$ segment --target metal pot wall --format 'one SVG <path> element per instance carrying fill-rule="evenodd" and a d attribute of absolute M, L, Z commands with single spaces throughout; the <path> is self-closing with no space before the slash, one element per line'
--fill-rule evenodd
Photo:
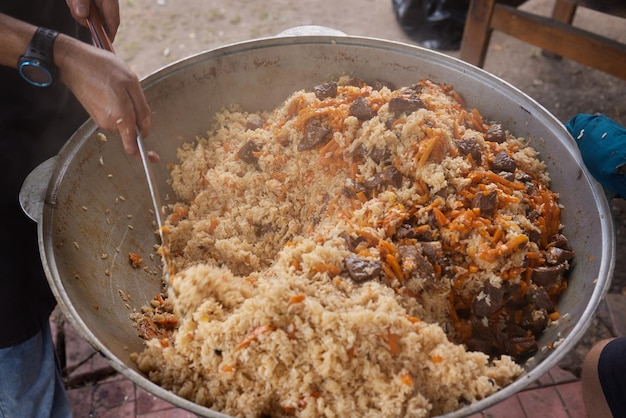
<path fill-rule="evenodd" d="M 316 35 L 269 38 L 241 43 L 205 52 L 170 65 L 143 80 L 146 95 L 154 112 L 151 135 L 146 139 L 148 147 L 158 152 L 162 159 L 154 168 L 161 195 L 167 204 L 175 199 L 168 185 L 168 164 L 176 162 L 176 148 L 209 130 L 213 114 L 226 104 L 238 103 L 250 111 L 268 110 L 277 106 L 291 93 L 349 73 L 367 80 L 380 79 L 392 82 L 397 86 L 410 85 L 422 78 L 453 85 L 462 95 L 469 106 L 478 108 L 486 118 L 499 121 L 515 135 L 529 138 L 532 146 L 540 151 L 551 175 L 553 189 L 561 193 L 565 233 L 577 253 L 569 287 L 558 304 L 562 317 L 557 325 L 548 329 L 539 341 L 541 349 L 525 366 L 526 373 L 511 385 L 483 400 L 445 416 L 460 417 L 480 411 L 514 394 L 547 372 L 575 345 L 589 325 L 595 310 L 608 288 L 612 273 L 615 248 L 613 226 L 609 204 L 602 190 L 585 169 L 574 142 L 561 123 L 534 101 L 512 86 L 482 70 L 440 53 L 400 43 L 360 37 Z M 162 288 L 160 260 L 152 256 L 157 242 L 149 193 L 140 163 L 124 154 L 119 136 L 111 134 L 105 139 L 92 121 L 88 121 L 72 137 L 56 158 L 36 169 L 24 186 L 22 200 L 30 213 L 38 222 L 39 246 L 49 282 L 62 309 L 82 336 L 104 355 L 117 370 L 144 389 L 174 404 L 202 416 L 215 417 L 223 415 L 179 397 L 150 382 L 129 358 L 131 353 L 142 349 L 143 343 L 128 316 L 148 303 Z M 127 260 L 130 252 L 140 254 L 148 264 L 145 269 L 134 269 Z"/>

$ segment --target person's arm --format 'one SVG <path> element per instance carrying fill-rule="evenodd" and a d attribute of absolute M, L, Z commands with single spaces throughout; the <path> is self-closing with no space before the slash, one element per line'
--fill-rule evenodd
<path fill-rule="evenodd" d="M 71 90 L 100 128 L 108 130 L 119 131 L 126 151 L 133 156 L 138 154 L 135 133 L 135 125 L 139 128 L 142 135 L 147 136 L 150 125 L 150 110 L 136 75 L 124 61 L 112 53 L 95 47 L 63 34 L 59 34 L 54 44 L 53 53 L 54 63 L 58 68 L 58 80 Z M 35 26 L 0 13 L 0 65 L 16 68 L 19 57 L 26 49 L 36 29 Z"/>

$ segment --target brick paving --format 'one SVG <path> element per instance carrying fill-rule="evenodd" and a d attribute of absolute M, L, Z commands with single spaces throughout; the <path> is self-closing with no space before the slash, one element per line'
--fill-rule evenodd
<path fill-rule="evenodd" d="M 54 334 L 62 328 L 65 341 L 64 353 L 68 393 L 76 418 L 179 418 L 197 417 L 196 415 L 169 403 L 147 392 L 111 368 L 106 360 L 81 338 L 60 313 L 55 311 L 51 319 Z M 557 366 L 523 390 L 503 401 L 480 413 L 470 416 L 470 418 L 533 418 L 540 417 L 563 418 L 584 418 L 588 415 L 582 400 L 582 387 L 580 379 L 572 373 Z M 626 296 L 618 294 L 609 294 L 601 309 L 608 311 L 604 321 L 616 321 L 608 325 L 616 335 L 626 335 L 623 318 L 626 318 Z"/>

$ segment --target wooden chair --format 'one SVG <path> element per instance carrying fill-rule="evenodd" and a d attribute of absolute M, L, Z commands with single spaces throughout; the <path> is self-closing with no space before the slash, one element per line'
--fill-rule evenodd
<path fill-rule="evenodd" d="M 626 17 L 626 0 L 556 0 L 551 17 L 539 16 L 517 8 L 527 0 L 471 0 L 465 25 L 463 39 L 461 44 L 460 59 L 478 66 L 483 67 L 492 31 L 497 30 L 543 49 L 556 55 L 576 61 L 626 80 L 626 44 L 571 26 L 577 6 L 582 6 L 620 17 Z"/>

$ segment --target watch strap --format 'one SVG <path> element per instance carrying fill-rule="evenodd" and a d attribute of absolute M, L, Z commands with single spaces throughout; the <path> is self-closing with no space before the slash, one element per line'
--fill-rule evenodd
<path fill-rule="evenodd" d="M 54 66 L 53 59 L 53 47 L 55 39 L 58 35 L 57 31 L 43 27 L 38 27 L 28 46 L 25 56 L 37 59 L 45 63 L 50 66 Z"/>
<path fill-rule="evenodd" d="M 53 48 L 55 40 L 59 32 L 43 27 L 39 27 L 35 32 L 24 54 L 19 58 L 17 67 L 20 74 L 27 82 L 39 87 L 47 87 L 56 79 L 57 69 L 54 63 L 53 52 Z M 34 78 L 35 74 L 33 71 L 43 72 L 46 76 Z"/>

